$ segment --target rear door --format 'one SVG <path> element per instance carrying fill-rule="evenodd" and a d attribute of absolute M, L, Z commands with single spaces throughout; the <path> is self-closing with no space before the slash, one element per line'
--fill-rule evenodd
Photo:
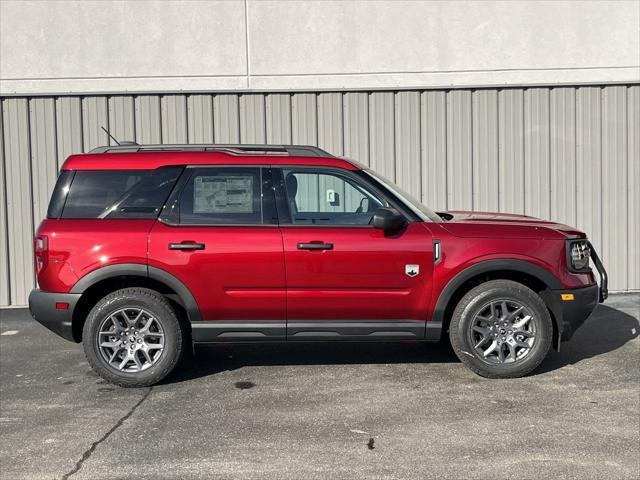
<path fill-rule="evenodd" d="M 286 213 L 280 216 L 284 247 L 287 285 L 287 338 L 291 340 L 330 339 L 424 339 L 427 306 L 429 301 L 433 266 L 433 251 L 431 234 L 425 223 L 412 221 L 404 231 L 388 234 L 371 226 L 372 217 L 378 207 L 391 205 L 384 194 L 355 174 L 340 169 L 292 167 L 274 171 L 279 180 L 279 210 Z"/>
<path fill-rule="evenodd" d="M 285 339 L 285 283 L 282 238 L 278 225 L 270 179 L 271 169 L 251 166 L 188 167 L 159 220 L 151 231 L 149 246 L 149 265 L 166 271 L 182 281 L 191 292 L 199 307 L 203 322 L 193 323 L 194 341 L 225 341 Z"/>

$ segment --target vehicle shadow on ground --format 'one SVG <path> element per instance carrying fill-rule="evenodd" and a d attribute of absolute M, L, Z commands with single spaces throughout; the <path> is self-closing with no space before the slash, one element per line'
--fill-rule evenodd
<path fill-rule="evenodd" d="M 187 360 L 184 365 L 162 383 L 168 384 L 192 380 L 221 372 L 234 370 L 248 366 L 287 366 L 381 364 L 403 364 L 448 363 L 459 362 L 448 342 L 427 344 L 414 342 L 394 343 L 341 342 L 335 343 L 258 344 L 235 344 L 197 345 L 195 349 L 195 357 Z"/>
<path fill-rule="evenodd" d="M 599 304 L 595 312 L 575 334 L 571 341 L 562 343 L 560 352 L 551 352 L 534 374 L 540 374 L 555 370 L 600 355 L 616 350 L 640 334 L 640 323 L 636 318 L 620 310 Z"/>
<path fill-rule="evenodd" d="M 308 343 L 286 344 L 236 344 L 198 345 L 195 349 L 195 357 L 187 359 L 184 365 L 162 383 L 167 384 L 184 382 L 226 371 L 230 371 L 249 366 L 330 365 L 455 363 L 459 362 L 447 340 L 440 343 Z M 640 326 L 637 319 L 622 311 L 599 304 L 595 313 L 578 331 L 570 342 L 562 344 L 560 353 L 552 351 L 533 375 L 545 373 L 615 350 L 639 335 Z"/>

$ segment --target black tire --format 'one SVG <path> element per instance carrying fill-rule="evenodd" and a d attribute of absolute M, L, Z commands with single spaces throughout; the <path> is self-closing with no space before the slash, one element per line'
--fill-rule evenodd
<path fill-rule="evenodd" d="M 462 297 L 455 309 L 450 323 L 449 336 L 454 351 L 462 363 L 478 375 L 489 378 L 515 378 L 525 376 L 539 366 L 546 356 L 552 343 L 553 331 L 552 320 L 544 302 L 534 291 L 519 283 L 508 280 L 493 280 L 478 285 Z M 511 363 L 492 363 L 481 355 L 474 347 L 472 328 L 477 315 L 484 311 L 492 301 L 500 301 L 504 300 L 517 302 L 531 312 L 535 330 L 535 340 L 526 354 Z"/>
<path fill-rule="evenodd" d="M 172 372 L 180 361 L 186 346 L 187 335 L 169 301 L 163 296 L 153 290 L 135 287 L 118 290 L 107 295 L 96 304 L 89 313 L 83 328 L 83 345 L 86 357 L 93 370 L 104 379 L 111 383 L 124 387 L 148 387 L 159 382 Z M 140 308 L 151 314 L 161 326 L 164 334 L 164 347 L 156 362 L 144 370 L 135 372 L 120 371 L 110 365 L 102 355 L 98 346 L 98 332 L 103 321 L 114 313 L 125 308 Z"/>

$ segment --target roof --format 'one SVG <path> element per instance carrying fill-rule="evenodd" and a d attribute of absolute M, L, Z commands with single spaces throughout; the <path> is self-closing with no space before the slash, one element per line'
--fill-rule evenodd
<path fill-rule="evenodd" d="M 234 153 L 226 150 L 182 151 L 176 150 L 172 151 L 122 151 L 111 153 L 94 153 L 73 155 L 67 158 L 62 167 L 63 170 L 149 170 L 165 166 L 176 165 L 296 165 L 333 167 L 351 170 L 359 170 L 358 166 L 350 161 L 332 156 L 327 157 L 290 155 L 279 153 Z"/>

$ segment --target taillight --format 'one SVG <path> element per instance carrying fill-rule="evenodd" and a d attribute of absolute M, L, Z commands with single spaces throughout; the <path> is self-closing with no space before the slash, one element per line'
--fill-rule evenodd
<path fill-rule="evenodd" d="M 36 273 L 40 273 L 46 266 L 48 261 L 48 240 L 47 236 L 37 236 L 35 239 L 35 257 Z"/>

